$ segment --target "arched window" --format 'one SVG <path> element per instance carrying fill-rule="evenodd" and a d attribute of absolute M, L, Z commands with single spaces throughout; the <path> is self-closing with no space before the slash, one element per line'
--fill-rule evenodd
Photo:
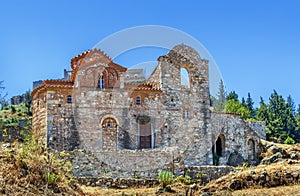
<path fill-rule="evenodd" d="M 136 98 L 136 105 L 141 105 L 141 97 L 139 96 L 137 97 Z"/>
<path fill-rule="evenodd" d="M 72 103 L 72 96 L 70 94 L 67 98 L 67 103 Z"/>
<path fill-rule="evenodd" d="M 101 89 L 104 89 L 104 77 L 102 73 L 99 75 L 98 82 L 98 83 L 97 87 Z"/>
<path fill-rule="evenodd" d="M 189 88 L 190 86 L 189 74 L 187 70 L 188 69 L 182 68 L 181 67 L 180 71 L 181 86 L 183 86 Z"/>

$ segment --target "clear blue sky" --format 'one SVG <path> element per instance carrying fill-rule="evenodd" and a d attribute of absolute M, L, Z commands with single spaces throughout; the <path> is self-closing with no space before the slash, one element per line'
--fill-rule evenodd
<path fill-rule="evenodd" d="M 9 97 L 20 94 L 32 88 L 32 81 L 42 79 L 62 77 L 63 68 L 69 69 L 70 59 L 86 50 L 91 48 L 98 42 L 107 36 L 123 29 L 140 25 L 162 25 L 172 27 L 188 33 L 198 40 L 206 47 L 217 63 L 225 81 L 227 91 L 235 90 L 242 97 L 250 93 L 257 104 L 261 95 L 266 101 L 274 89 L 286 98 L 290 93 L 298 105 L 300 101 L 299 81 L 300 69 L 300 1 L 261 0 L 241 1 L 237 0 L 219 1 L 210 0 L 202 1 L 161 1 L 157 0 L 145 1 L 81 1 L 77 0 L 51 1 L 13 1 L 2 1 L 0 7 L 0 80 L 4 80 L 5 91 L 9 93 Z M 118 63 L 129 67 L 134 62 L 125 58 Z M 150 58 L 138 54 L 135 63 L 144 58 Z M 158 54 L 154 51 L 155 56 L 148 60 L 156 60 Z"/>

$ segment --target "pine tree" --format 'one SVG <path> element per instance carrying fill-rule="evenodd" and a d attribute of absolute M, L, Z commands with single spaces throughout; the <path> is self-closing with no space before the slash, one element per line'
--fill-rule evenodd
<path fill-rule="evenodd" d="M 251 97 L 250 93 L 248 93 L 248 96 L 246 100 L 246 108 L 250 110 L 250 114 L 252 118 L 255 118 L 254 103 Z"/>
<path fill-rule="evenodd" d="M 232 91 L 227 95 L 226 100 L 226 101 L 231 100 L 239 101 L 238 100 L 238 94 L 234 91 Z"/>
<path fill-rule="evenodd" d="M 267 122 L 268 120 L 268 113 L 267 106 L 264 101 L 262 97 L 260 97 L 261 101 L 260 102 L 260 106 L 257 111 L 257 118 L 259 121 L 263 121 Z"/>
<path fill-rule="evenodd" d="M 285 128 L 289 136 L 293 137 L 295 136 L 295 132 L 297 127 L 297 121 L 295 117 L 295 105 L 293 100 L 291 96 L 289 95 L 287 99 L 286 108 L 285 115 L 286 113 L 286 123 Z"/>
<path fill-rule="evenodd" d="M 225 87 L 223 81 L 224 80 L 220 80 L 219 87 L 219 91 L 218 91 L 216 104 L 214 106 L 215 111 L 223 111 L 225 107 L 226 96 L 226 92 Z"/>
<path fill-rule="evenodd" d="M 242 106 L 247 107 L 247 105 L 244 97 L 242 97 L 241 104 Z"/>
<path fill-rule="evenodd" d="M 270 100 L 269 98 L 268 113 L 268 118 L 267 127 L 269 131 L 269 132 L 266 133 L 269 134 L 269 137 L 273 137 L 278 138 L 281 136 L 286 136 L 285 128 L 286 116 L 285 114 L 286 106 L 285 102 L 282 96 L 278 95 L 278 94 L 274 89 L 274 91 L 271 95 Z"/>
<path fill-rule="evenodd" d="M 292 110 L 293 115 L 295 115 L 296 112 L 295 103 L 290 94 L 287 98 L 287 103 L 289 108 L 290 107 Z"/>

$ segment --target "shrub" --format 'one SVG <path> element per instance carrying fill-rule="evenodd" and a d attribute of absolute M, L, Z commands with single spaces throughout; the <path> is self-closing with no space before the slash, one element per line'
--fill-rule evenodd
<path fill-rule="evenodd" d="M 49 184 L 55 184 L 57 179 L 60 177 L 56 174 L 54 173 L 47 173 L 46 175 L 46 179 Z"/>
<path fill-rule="evenodd" d="M 295 144 L 295 140 L 292 138 L 288 136 L 284 142 L 284 144 Z"/>
<path fill-rule="evenodd" d="M 169 185 L 174 181 L 173 174 L 172 172 L 163 170 L 161 171 L 160 171 L 158 175 L 158 179 L 163 188 L 164 188 L 168 185 Z"/>
<path fill-rule="evenodd" d="M 191 184 L 191 177 L 189 175 L 181 176 L 183 175 L 179 176 L 176 178 L 177 179 L 175 180 L 188 185 Z"/>

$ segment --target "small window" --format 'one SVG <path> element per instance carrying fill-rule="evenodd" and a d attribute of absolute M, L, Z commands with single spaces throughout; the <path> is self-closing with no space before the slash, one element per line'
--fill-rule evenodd
<path fill-rule="evenodd" d="M 101 74 L 100 74 L 98 79 L 98 83 L 97 87 L 101 89 L 104 89 L 104 76 Z"/>
<path fill-rule="evenodd" d="M 72 96 L 69 95 L 67 98 L 67 103 L 72 103 Z"/>
<path fill-rule="evenodd" d="M 180 74 L 181 86 L 183 86 L 189 88 L 190 88 L 189 74 L 187 70 L 188 69 L 182 68 L 180 70 Z"/>
<path fill-rule="evenodd" d="M 137 105 L 141 105 L 141 97 L 136 97 L 136 103 Z"/>
<path fill-rule="evenodd" d="M 189 119 L 189 112 L 186 108 L 183 112 L 183 118 L 185 119 Z"/>
<path fill-rule="evenodd" d="M 174 102 L 174 96 L 171 96 L 170 99 L 171 102 Z"/>
<path fill-rule="evenodd" d="M 107 125 L 108 128 L 112 127 L 111 126 L 111 122 L 108 122 Z"/>

